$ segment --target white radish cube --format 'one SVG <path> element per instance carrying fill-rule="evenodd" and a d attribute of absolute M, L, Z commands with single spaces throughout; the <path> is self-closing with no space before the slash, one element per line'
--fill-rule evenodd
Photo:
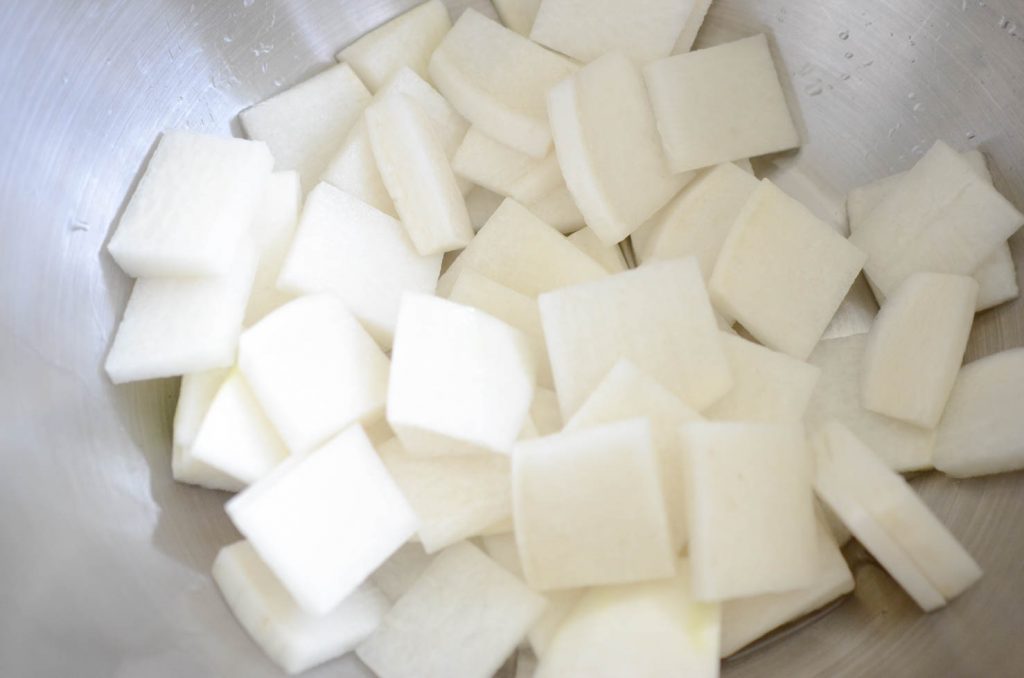
<path fill-rule="evenodd" d="M 389 600 L 393 603 L 403 596 L 415 583 L 433 560 L 433 556 L 426 553 L 420 544 L 410 542 L 403 545 L 388 558 L 371 576 L 369 580 L 387 596 Z"/>
<path fill-rule="evenodd" d="M 818 521 L 818 572 L 810 586 L 785 592 L 766 594 L 726 601 L 722 607 L 722 631 L 720 652 L 722 657 L 727 657 L 779 627 L 823 607 L 827 604 L 853 590 L 854 581 L 849 568 L 828 528 Z"/>
<path fill-rule="evenodd" d="M 372 584 L 363 584 L 324 616 L 311 615 L 300 609 L 287 591 L 262 561 L 250 544 L 243 540 L 221 549 L 213 564 L 213 577 L 232 612 L 244 629 L 272 660 L 288 673 L 294 675 L 350 651 L 372 633 L 388 610 L 389 600 Z"/>
<path fill-rule="evenodd" d="M 469 454 L 491 452 L 507 454 L 525 423 L 534 394 L 536 361 L 530 350 L 529 341 L 522 332 L 479 310 L 427 295 L 409 293 L 403 297 L 397 324 L 387 402 L 387 420 L 409 453 L 421 455 Z"/>
<path fill-rule="evenodd" d="M 310 614 L 323 615 L 333 610 L 417 530 L 417 517 L 389 475 L 360 426 L 348 428 L 321 447 L 305 455 L 294 456 L 227 503 L 227 514 L 302 609 Z"/>
<path fill-rule="evenodd" d="M 503 24 L 508 28 L 528 38 L 542 0 L 491 0 Z"/>
<path fill-rule="evenodd" d="M 263 411 L 245 380 L 237 370 L 232 370 L 218 390 L 191 445 L 190 454 L 196 460 L 246 485 L 255 482 L 267 474 L 287 457 L 289 452 Z"/>
<path fill-rule="evenodd" d="M 703 420 L 700 415 L 685 404 L 674 394 L 627 360 L 620 360 L 607 374 L 565 426 L 567 432 L 639 417 L 647 417 L 650 423 L 654 442 L 662 468 L 663 489 L 674 546 L 677 551 L 686 543 L 687 525 L 685 489 L 683 482 L 683 452 L 679 445 L 678 428 L 685 422 Z"/>
<path fill-rule="evenodd" d="M 661 581 L 596 588 L 587 592 L 559 627 L 545 652 L 541 654 L 536 678 L 620 678 L 624 676 L 715 678 L 719 675 L 719 639 L 721 624 L 721 608 L 718 604 L 696 601 L 693 595 L 689 565 L 683 559 L 675 576 Z"/>
<path fill-rule="evenodd" d="M 607 245 L 603 243 L 593 230 L 588 227 L 584 227 L 568 236 L 569 241 L 579 249 L 599 263 L 610 273 L 618 273 L 629 269 L 622 251 L 618 245 Z"/>
<path fill-rule="evenodd" d="M 530 417 L 537 430 L 539 436 L 545 436 L 562 431 L 563 421 L 557 395 L 553 390 L 539 386 L 535 391 L 534 398 L 530 411 Z"/>
<path fill-rule="evenodd" d="M 552 376 L 545 343 L 538 305 L 536 300 L 498 283 L 471 269 L 464 269 L 458 276 L 448 297 L 450 301 L 478 309 L 496 318 L 521 331 L 527 339 L 532 354 L 536 360 L 537 383 L 547 387 L 553 386 Z"/>
<path fill-rule="evenodd" d="M 696 255 L 705 281 L 709 279 L 727 236 L 744 206 L 759 185 L 758 180 L 732 163 L 723 163 L 702 172 L 669 203 L 644 225 L 644 234 L 640 245 L 634 232 L 633 242 L 640 260 L 644 262 Z"/>
<path fill-rule="evenodd" d="M 478 232 L 490 218 L 504 200 L 504 196 L 495 193 L 479 186 L 475 186 L 464 196 L 471 223 L 474 231 Z"/>
<path fill-rule="evenodd" d="M 513 503 L 515 532 L 526 580 L 534 588 L 543 590 L 630 582 L 668 577 L 675 573 L 675 556 L 662 489 L 661 469 L 649 422 L 640 418 L 577 431 L 562 433 L 517 443 L 513 456 Z"/>
<path fill-rule="evenodd" d="M 459 543 L 439 553 L 420 578 L 387 614 L 378 629 L 356 649 L 358 657 L 381 678 L 491 678 L 505 661 L 543 610 L 544 599 L 530 590 L 516 578 L 469 543 Z"/>
<path fill-rule="evenodd" d="M 292 296 L 277 289 L 277 279 L 291 244 L 298 220 L 302 197 L 300 181 L 295 171 L 273 173 L 268 180 L 261 204 L 252 224 L 251 232 L 259 257 L 255 278 L 245 314 L 244 325 L 250 326 L 275 309 L 291 300 Z"/>
<path fill-rule="evenodd" d="M 872 283 L 885 297 L 892 294 L 901 282 L 913 273 L 925 271 L 971 276 L 1024 222 L 1024 216 L 1014 206 L 995 190 L 987 179 L 979 175 L 976 167 L 940 140 L 899 180 L 899 184 L 869 212 L 852 233 L 850 240 L 868 254 L 865 272 Z"/>
<path fill-rule="evenodd" d="M 461 16 L 431 57 L 429 72 L 436 86 L 458 111 L 483 133 L 505 145 L 536 158 L 542 158 L 550 150 L 551 138 L 546 109 L 547 90 L 577 69 L 570 60 L 551 52 L 469 8 Z"/>
<path fill-rule="evenodd" d="M 818 571 L 817 528 L 812 488 L 813 460 L 801 423 L 772 424 L 692 422 L 679 428 L 684 452 L 684 475 L 688 502 L 689 546 L 695 595 L 698 600 L 723 600 L 803 588 L 813 584 Z"/>
<path fill-rule="evenodd" d="M 962 362 L 973 321 L 978 285 L 971 277 L 931 273 L 918 273 L 910 276 L 895 290 L 882 307 L 868 335 L 864 354 L 861 381 L 861 401 L 865 408 L 925 428 L 934 428 L 938 423 Z"/>
<path fill-rule="evenodd" d="M 802 360 L 809 355 L 864 265 L 865 255 L 798 202 L 767 181 L 762 181 L 743 208 L 723 245 L 709 283 L 709 289 L 716 307 L 739 322 L 762 344 Z"/>
<path fill-rule="evenodd" d="M 694 409 L 701 410 L 723 396 L 732 386 L 731 372 L 695 258 L 688 258 L 651 264 L 597 281 L 574 286 L 541 295 L 539 301 L 548 351 L 563 416 L 570 418 L 619 359 L 628 359 Z"/>
<path fill-rule="evenodd" d="M 359 78 L 347 64 L 339 64 L 331 67 L 289 89 L 275 95 L 241 112 L 238 117 L 249 138 L 266 142 L 274 156 L 276 170 L 295 170 L 299 173 L 304 191 L 315 185 L 335 152 L 341 145 L 352 126 L 358 121 L 372 96 Z"/>
<path fill-rule="evenodd" d="M 584 218 L 568 188 L 564 185 L 559 187 L 538 201 L 527 206 L 529 210 L 539 219 L 550 225 L 562 234 L 570 234 L 581 229 L 585 226 Z"/>
<path fill-rule="evenodd" d="M 1024 419 L 1020 415 L 1024 406 L 1024 349 L 1017 348 L 997 353 L 963 366 L 960 370 L 937 431 L 934 461 L 936 468 L 956 478 L 1013 471 L 1024 468 Z"/>
<path fill-rule="evenodd" d="M 433 293 L 440 272 L 441 254 L 422 256 L 418 254 L 403 225 L 395 219 L 328 184 L 319 184 L 307 197 L 300 223 L 278 281 L 279 288 L 296 295 L 325 292 L 336 295 L 382 347 L 389 349 L 392 343 L 401 295 L 407 291 Z"/>
<path fill-rule="evenodd" d="M 131 277 L 174 277 L 226 275 L 231 268 L 244 237 L 254 218 L 274 161 L 265 143 L 203 135 L 172 130 L 163 135 L 139 182 L 107 247 L 115 262 Z"/>
<path fill-rule="evenodd" d="M 795 422 L 802 421 L 821 371 L 818 367 L 764 347 L 732 334 L 723 331 L 722 342 L 728 357 L 734 380 L 733 388 L 703 413 L 710 419 L 724 421 Z"/>
<path fill-rule="evenodd" d="M 426 78 L 430 56 L 450 29 L 451 21 L 446 8 L 440 0 L 428 0 L 368 32 L 337 54 L 338 60 L 348 64 L 371 91 L 377 92 L 399 69 L 409 68 L 422 78 Z"/>
<path fill-rule="evenodd" d="M 452 165 L 457 175 L 488 189 L 526 204 L 538 201 L 555 189 L 564 184 L 557 158 L 552 151 L 539 160 L 492 139 L 475 127 L 470 127 L 452 160 Z"/>
<path fill-rule="evenodd" d="M 872 448 L 894 471 L 910 471 L 930 468 L 936 433 L 866 409 L 861 403 L 861 378 L 864 352 L 868 334 L 858 334 L 846 337 L 824 340 L 817 345 L 808 359 L 809 363 L 821 369 L 820 376 L 808 405 L 805 420 L 811 434 L 833 418 L 839 420 Z"/>
<path fill-rule="evenodd" d="M 584 254 L 557 231 L 536 217 L 514 200 L 506 198 L 475 237 L 441 277 L 437 290 L 438 295 L 447 296 L 463 269 L 471 269 L 509 288 L 531 297 L 559 288 L 606 277 L 606 271 L 590 257 Z"/>
<path fill-rule="evenodd" d="M 727 44 L 669 57 L 648 64 L 644 70 L 652 105 L 671 171 L 684 172 L 716 164 L 788 150 L 800 146 L 800 137 L 792 118 L 776 71 L 766 37 L 760 34 Z"/>
<path fill-rule="evenodd" d="M 711 4 L 713 0 L 691 0 L 690 5 L 691 8 L 686 19 L 684 26 L 677 39 L 671 54 L 681 54 L 689 52 L 692 48 L 701 27 L 705 19 Z"/>
<path fill-rule="evenodd" d="M 389 370 L 388 358 L 338 298 L 327 295 L 314 295 L 300 298 L 276 310 L 244 333 L 239 342 L 239 367 L 267 415 L 292 453 L 300 454 L 315 448 L 353 422 L 371 422 L 383 414 Z"/>
<path fill-rule="evenodd" d="M 582 62 L 591 62 L 609 52 L 621 52 L 640 64 L 669 55 L 689 13 L 691 2 L 676 0 L 544 0 L 540 5 L 529 37 L 538 43 Z"/>
<path fill-rule="evenodd" d="M 241 244 L 228 271 L 221 276 L 190 278 L 145 278 L 136 281 L 105 362 L 105 370 L 114 384 L 180 375 L 231 366 L 234 362 L 245 308 L 255 275 L 256 255 L 251 241 L 247 236 Z"/>
<path fill-rule="evenodd" d="M 379 454 L 386 467 L 419 518 L 418 536 L 427 553 L 433 553 L 464 539 L 479 535 L 492 525 L 511 515 L 511 498 L 510 461 L 502 455 L 450 455 L 434 457 L 413 456 L 406 452 L 396 438 L 378 447 Z"/>
<path fill-rule="evenodd" d="M 551 89 L 548 98 L 548 109 L 557 156 L 568 188 L 589 226 L 607 245 L 614 245 L 624 239 L 667 203 L 693 175 L 672 175 L 667 166 L 640 69 L 622 53 L 610 53 L 589 64 Z"/>
<path fill-rule="evenodd" d="M 975 310 L 980 311 L 989 309 L 1018 297 L 1019 293 L 1016 268 L 1010 248 L 1008 243 L 1004 243 L 985 259 L 971 275 L 979 282 L 979 292 Z"/>
<path fill-rule="evenodd" d="M 239 492 L 245 484 L 197 460 L 191 453 L 191 445 L 214 398 L 229 372 L 225 367 L 184 375 L 182 379 L 174 419 L 173 433 L 172 476 L 176 481 L 229 492 Z"/>
<path fill-rule="evenodd" d="M 423 255 L 435 254 L 464 247 L 474 235 L 463 197 L 445 151 L 431 122 L 410 97 L 403 95 L 385 98 L 369 107 L 366 112 L 366 122 L 372 148 L 382 180 L 418 252 Z"/>

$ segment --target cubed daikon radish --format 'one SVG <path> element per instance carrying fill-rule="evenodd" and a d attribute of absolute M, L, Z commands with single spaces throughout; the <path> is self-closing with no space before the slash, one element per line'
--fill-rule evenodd
<path fill-rule="evenodd" d="M 716 603 L 700 602 L 694 599 L 689 564 L 682 560 L 674 577 L 660 581 L 596 588 L 587 592 L 559 627 L 545 652 L 541 654 L 536 678 L 620 678 L 624 676 L 715 678 L 719 675 L 719 637 L 721 625 L 721 607 Z"/>
<path fill-rule="evenodd" d="M 767 594 L 730 600 L 722 605 L 722 631 L 720 652 L 722 657 L 727 657 L 754 641 L 781 626 L 820 608 L 853 590 L 854 581 L 849 568 L 827 527 L 819 521 L 817 534 L 818 554 L 818 571 L 811 586 L 786 592 Z"/>
<path fill-rule="evenodd" d="M 419 579 L 385 616 L 377 630 L 356 649 L 358 657 L 381 678 L 492 678 L 543 610 L 544 599 L 530 590 L 515 577 L 470 544 L 465 542 L 450 547 L 438 554 Z"/>
<path fill-rule="evenodd" d="M 491 0 L 503 24 L 510 29 L 524 36 L 529 37 L 541 0 Z"/>
<path fill-rule="evenodd" d="M 567 235 L 579 230 L 585 226 L 584 218 L 567 187 L 562 185 L 538 201 L 527 206 L 534 215 L 560 232 Z"/>
<path fill-rule="evenodd" d="M 529 37 L 536 42 L 583 62 L 591 62 L 609 52 L 621 52 L 636 62 L 643 63 L 669 55 L 682 29 L 692 6 L 692 0 L 542 0 Z"/>
<path fill-rule="evenodd" d="M 550 388 L 553 384 L 538 306 L 536 300 L 498 283 L 471 269 L 464 269 L 458 276 L 448 298 L 453 302 L 478 309 L 493 316 L 522 332 L 527 338 L 530 350 L 536 361 L 537 383 Z"/>
<path fill-rule="evenodd" d="M 398 213 L 418 252 L 423 255 L 435 254 L 464 247 L 474 235 L 463 197 L 445 151 L 430 121 L 410 97 L 403 95 L 386 98 L 370 106 L 366 112 L 367 128 L 379 172 Z"/>
<path fill-rule="evenodd" d="M 475 127 L 470 127 L 452 160 L 452 165 L 457 175 L 488 189 L 526 204 L 536 202 L 564 183 L 558 161 L 553 150 L 539 160 L 492 139 Z"/>
<path fill-rule="evenodd" d="M 252 223 L 251 232 L 259 257 L 255 278 L 245 314 L 244 324 L 249 327 L 276 308 L 291 300 L 292 296 L 277 289 L 277 279 L 292 241 L 298 219 L 302 198 L 300 182 L 296 171 L 273 173 L 268 180 L 259 209 Z"/>
<path fill-rule="evenodd" d="M 226 275 L 231 269 L 242 241 L 252 222 L 273 165 L 273 160 L 266 145 L 258 142 L 196 134 L 182 131 L 171 131 L 163 135 L 127 205 L 107 248 L 116 263 L 131 277 L 174 277 Z"/>
<path fill-rule="evenodd" d="M 574 71 L 576 67 L 570 60 L 551 52 L 469 8 L 464 12 L 430 58 L 429 73 L 437 87 L 460 113 L 482 132 L 499 142 L 536 158 L 542 158 L 551 148 L 551 134 L 546 113 L 546 97 L 548 89 Z"/>
<path fill-rule="evenodd" d="M 678 427 L 684 423 L 703 419 L 700 415 L 685 404 L 674 394 L 627 360 L 620 360 L 601 381 L 565 426 L 567 432 L 639 417 L 648 417 L 662 469 L 663 489 L 674 546 L 677 551 L 686 543 L 687 525 L 685 490 L 683 485 L 682 454 L 678 437 Z"/>
<path fill-rule="evenodd" d="M 919 162 L 900 179 L 898 185 L 868 213 L 852 233 L 850 240 L 868 254 L 865 272 L 874 286 L 885 296 L 892 294 L 901 282 L 913 273 L 926 271 L 971 276 L 1024 222 L 1024 216 L 983 178 L 972 164 L 943 142 L 938 141 Z"/>
<path fill-rule="evenodd" d="M 675 193 L 693 177 L 689 174 L 675 175 L 669 173 L 640 69 L 622 53 L 610 53 L 598 59 L 551 88 L 548 97 L 548 111 L 557 155 L 567 186 L 589 227 L 608 245 L 613 245 L 624 239 L 668 202 Z"/>
<path fill-rule="evenodd" d="M 610 273 L 618 273 L 629 269 L 621 249 L 618 245 L 607 245 L 601 241 L 593 230 L 588 227 L 585 227 L 568 236 L 569 241 L 582 251 L 600 264 Z"/>
<path fill-rule="evenodd" d="M 684 469 L 689 527 L 689 548 L 695 596 L 699 600 L 723 600 L 791 590 L 813 585 L 818 571 L 817 528 L 812 488 L 813 460 L 801 423 L 772 424 L 691 422 L 679 428 L 684 452 Z"/>
<path fill-rule="evenodd" d="M 378 447 L 381 459 L 419 518 L 418 534 L 425 551 L 432 553 L 464 539 L 479 535 L 489 526 L 511 515 L 510 462 L 505 456 L 488 454 L 427 457 L 409 455 L 396 438 Z"/>
<path fill-rule="evenodd" d="M 336 295 L 384 349 L 391 349 L 401 295 L 407 291 L 434 293 L 440 270 L 442 254 L 419 256 L 402 223 L 328 184 L 319 184 L 307 197 L 300 223 L 278 281 L 279 288 L 297 295 L 326 292 Z"/>
<path fill-rule="evenodd" d="M 304 611 L 316 615 L 327 614 L 349 596 L 360 584 L 417 530 L 417 517 L 386 470 L 361 427 L 355 424 L 309 454 L 293 456 L 226 504 L 226 511 L 234 524 Z"/>
<path fill-rule="evenodd" d="M 1024 397 L 1024 349 L 1016 348 L 991 355 L 961 367 L 938 428 L 934 460 L 936 468 L 956 478 L 1019 470 L 1024 467 Z"/>
<path fill-rule="evenodd" d="M 289 674 L 296 674 L 348 652 L 372 633 L 388 610 L 389 600 L 372 584 L 364 583 L 324 616 L 311 615 L 303 611 L 263 562 L 249 543 L 243 540 L 222 548 L 213 564 L 213 577 L 232 612 L 244 629 L 269 657 Z"/>
<path fill-rule="evenodd" d="M 216 394 L 230 371 L 225 368 L 218 368 L 210 370 L 183 375 L 174 417 L 173 433 L 172 476 L 178 482 L 193 484 L 212 489 L 236 492 L 243 488 L 244 484 L 194 458 L 191 453 L 191 444 Z"/>
<path fill-rule="evenodd" d="M 433 560 L 433 556 L 426 553 L 419 543 L 409 542 L 400 547 L 379 567 L 374 571 L 369 580 L 379 588 L 389 599 L 393 603 L 403 596 L 415 583 Z"/>
<path fill-rule="evenodd" d="M 709 282 L 709 290 L 717 308 L 736 320 L 764 345 L 802 360 L 810 354 L 863 266 L 866 255 L 811 213 L 808 209 L 767 181 L 762 181 L 742 209 L 720 252 Z"/>
<path fill-rule="evenodd" d="M 389 367 L 388 358 L 339 299 L 329 295 L 312 295 L 297 299 L 276 310 L 244 333 L 239 342 L 239 366 L 266 414 L 292 453 L 299 454 L 309 451 L 355 421 L 371 422 L 383 414 Z"/>
<path fill-rule="evenodd" d="M 234 363 L 245 308 L 255 275 L 256 253 L 250 238 L 246 236 L 237 250 L 229 270 L 221 276 L 189 278 L 144 278 L 136 281 L 105 362 L 105 370 L 114 384 L 180 375 L 228 366 Z"/>
<path fill-rule="evenodd" d="M 429 0 L 396 17 L 365 34 L 337 54 L 338 60 L 349 64 L 370 90 L 376 92 L 400 69 L 409 68 L 421 77 L 426 78 L 430 56 L 451 28 L 451 21 L 446 8 L 441 0 Z"/>
<path fill-rule="evenodd" d="M 571 417 L 618 360 L 626 358 L 675 394 L 688 405 L 698 410 L 705 408 L 726 393 L 732 385 L 731 373 L 696 260 L 690 258 L 654 263 L 593 282 L 577 285 L 541 295 L 539 302 L 547 347 L 563 417 Z"/>
<path fill-rule="evenodd" d="M 653 110 L 671 171 L 684 172 L 721 163 L 792 149 L 800 145 L 800 137 L 792 118 L 774 65 L 766 37 L 758 35 L 718 46 L 668 57 L 648 64 L 644 70 Z"/>
<path fill-rule="evenodd" d="M 536 428 L 539 436 L 545 436 L 562 431 L 563 421 L 557 395 L 553 390 L 539 386 L 535 391 L 534 398 L 530 411 L 530 417 Z"/>
<path fill-rule="evenodd" d="M 838 419 L 866 443 L 895 471 L 912 471 L 930 468 L 935 440 L 935 432 L 865 409 L 861 403 L 861 377 L 864 352 L 867 341 L 867 333 L 825 340 L 817 345 L 808 359 L 809 363 L 820 368 L 821 373 L 807 407 L 806 422 L 811 433 L 831 419 Z"/>
<path fill-rule="evenodd" d="M 728 357 L 734 380 L 733 388 L 703 413 L 710 419 L 726 421 L 795 422 L 802 420 L 820 374 L 820 369 L 807 363 L 764 347 L 724 331 L 721 339 Z"/>
<path fill-rule="evenodd" d="M 661 469 L 650 425 L 645 419 L 633 419 L 579 431 L 567 432 L 517 443 L 513 456 L 513 506 L 516 537 L 527 583 L 541 590 L 621 583 L 668 577 L 675 572 L 675 556 L 662 488 Z"/>
<path fill-rule="evenodd" d="M 559 288 L 606 277 L 607 273 L 601 265 L 583 253 L 553 228 L 536 217 L 514 200 L 506 199 L 498 208 L 476 236 L 440 278 L 437 289 L 438 295 L 447 296 L 463 269 L 471 269 L 509 288 L 531 297 Z"/>
<path fill-rule="evenodd" d="M 315 185 L 330 160 L 362 113 L 370 100 L 370 93 L 359 78 L 346 63 L 331 67 L 291 88 L 240 112 L 239 117 L 248 137 L 266 142 L 274 156 L 276 170 L 297 170 L 305 191 Z"/>
<path fill-rule="evenodd" d="M 865 408 L 925 428 L 934 428 L 938 423 L 962 362 L 973 320 L 978 284 L 971 277 L 932 273 L 916 273 L 907 278 L 888 298 L 882 307 L 868 335 L 864 353 L 861 383 L 861 401 Z"/>
<path fill-rule="evenodd" d="M 691 8 L 686 19 L 684 26 L 677 39 L 671 54 L 683 54 L 691 50 L 701 27 L 705 19 L 711 4 L 713 0 L 693 0 L 690 4 Z"/>
<path fill-rule="evenodd" d="M 387 400 L 387 420 L 409 453 L 423 455 L 467 454 L 490 452 L 508 454 L 526 420 L 535 388 L 536 362 L 524 333 L 479 310 L 427 295 L 407 293 L 403 298 L 398 317 Z"/>

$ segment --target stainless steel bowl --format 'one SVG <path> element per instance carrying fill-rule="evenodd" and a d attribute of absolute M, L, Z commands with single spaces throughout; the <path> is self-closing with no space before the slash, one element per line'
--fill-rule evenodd
<path fill-rule="evenodd" d="M 171 413 L 177 384 L 173 381 L 114 388 L 99 369 L 130 285 L 103 250 L 105 239 L 159 131 L 172 127 L 233 132 L 237 111 L 326 65 L 337 48 L 415 2 L 411 0 L 38 0 L 0 4 L 0 465 L 0 676 L 278 676 L 231 618 L 207 575 L 217 549 L 237 536 L 220 509 L 225 495 L 173 484 L 169 474 Z M 770 31 L 804 122 L 806 144 L 796 159 L 801 168 L 839 191 L 909 166 L 937 138 L 987 152 L 1000 190 L 1024 207 L 1024 7 L 1019 0 L 717 0 L 700 40 L 705 43 L 759 31 Z M 807 627 L 726 663 L 727 676 L 1011 676 L 1024 672 L 1024 533 L 1018 524 L 1024 486 L 1022 474 L 958 482 L 932 474 L 914 482 L 924 497 L 986 569 L 984 580 L 940 613 L 925 615 L 863 554 L 852 552 L 858 585 L 852 598 Z M 977 317 L 969 359 L 1024 343 L 1024 302 L 1018 301 Z M 314 675 L 367 675 L 354 659 L 346 659 Z M 492 13 L 486 1 L 450 2 L 454 15 L 467 3 Z M 1017 265 L 1024 264 L 1024 242 L 1014 240 Z"/>

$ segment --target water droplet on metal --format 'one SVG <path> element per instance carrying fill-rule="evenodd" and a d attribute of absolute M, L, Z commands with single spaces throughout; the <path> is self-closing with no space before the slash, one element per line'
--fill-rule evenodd
<path fill-rule="evenodd" d="M 844 58 L 848 59 L 852 59 L 854 55 L 852 52 L 847 52 L 844 54 Z"/>
<path fill-rule="evenodd" d="M 251 7 L 254 3 L 255 0 L 242 0 L 243 7 L 247 8 Z"/>
<path fill-rule="evenodd" d="M 975 132 L 971 131 L 970 131 L 966 133 L 966 138 L 970 140 L 972 140 L 976 138 L 976 136 Z"/>
<path fill-rule="evenodd" d="M 839 77 L 841 78 L 839 79 L 845 81 L 850 79 L 850 75 L 847 73 L 842 73 Z"/>
<path fill-rule="evenodd" d="M 222 39 L 224 43 L 229 43 L 233 42 L 233 38 L 227 35 L 224 35 Z"/>
<path fill-rule="evenodd" d="M 850 34 L 848 30 L 842 30 L 838 35 L 839 39 L 846 41 L 850 36 Z"/>
<path fill-rule="evenodd" d="M 916 102 L 912 108 L 913 112 L 918 112 L 923 109 L 923 104 L 919 102 L 917 104 Z"/>

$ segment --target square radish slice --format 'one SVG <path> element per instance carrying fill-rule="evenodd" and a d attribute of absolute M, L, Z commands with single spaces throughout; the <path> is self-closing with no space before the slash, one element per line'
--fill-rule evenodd
<path fill-rule="evenodd" d="M 259 210 L 252 224 L 251 231 L 258 252 L 259 260 L 251 293 L 246 310 L 244 324 L 250 326 L 275 309 L 291 300 L 292 296 L 277 289 L 277 279 L 292 241 L 298 220 L 302 197 L 300 181 L 297 173 L 293 171 L 273 173 L 268 180 Z"/>

